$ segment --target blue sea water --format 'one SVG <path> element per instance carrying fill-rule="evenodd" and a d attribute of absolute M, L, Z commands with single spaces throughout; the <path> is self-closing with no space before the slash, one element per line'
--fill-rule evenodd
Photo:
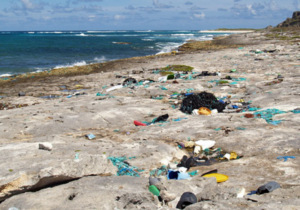
<path fill-rule="evenodd" d="M 113 60 L 138 56 L 142 56 L 168 52 L 176 49 L 188 40 L 211 40 L 213 36 L 225 34 L 205 34 L 198 31 L 31 31 L 12 32 L 4 31 L 0 33 L 0 76 L 3 76 L 33 72 L 43 71 L 61 67 L 87 65 L 85 64 L 98 63 Z M 121 44 L 121 42 L 126 42 L 130 44 Z"/>

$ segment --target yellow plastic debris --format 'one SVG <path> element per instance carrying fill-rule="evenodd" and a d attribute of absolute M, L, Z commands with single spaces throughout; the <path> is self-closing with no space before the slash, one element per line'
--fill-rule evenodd
<path fill-rule="evenodd" d="M 205 107 L 201 107 L 200 109 L 199 107 L 198 113 L 201 115 L 211 115 L 211 110 Z"/>
<path fill-rule="evenodd" d="M 237 159 L 238 155 L 234 152 L 231 152 L 230 155 L 230 160 L 232 160 Z"/>
<path fill-rule="evenodd" d="M 202 177 L 215 177 L 217 182 L 218 183 L 223 182 L 227 180 L 228 180 L 229 177 L 227 175 L 216 173 L 210 173 L 212 174 L 207 174 Z"/>
<path fill-rule="evenodd" d="M 195 142 L 193 141 L 185 141 L 183 142 L 184 146 L 184 147 L 189 148 L 193 148 L 195 146 Z"/>

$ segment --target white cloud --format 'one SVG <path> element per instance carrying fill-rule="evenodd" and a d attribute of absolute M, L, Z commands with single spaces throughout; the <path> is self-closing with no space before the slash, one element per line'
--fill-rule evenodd
<path fill-rule="evenodd" d="M 205 14 L 203 13 L 199 13 L 197 14 L 193 14 L 193 17 L 199 19 L 204 19 L 205 18 Z"/>
<path fill-rule="evenodd" d="M 21 0 L 21 1 L 23 5 L 26 9 L 34 9 L 35 7 L 35 5 L 31 2 L 29 1 L 31 0 Z"/>
<path fill-rule="evenodd" d="M 117 20 L 121 20 L 126 18 L 126 16 L 122 15 L 118 15 L 118 14 L 114 16 L 114 19 Z"/>

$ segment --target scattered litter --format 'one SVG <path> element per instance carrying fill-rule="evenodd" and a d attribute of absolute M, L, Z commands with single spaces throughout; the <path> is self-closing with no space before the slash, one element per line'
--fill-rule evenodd
<path fill-rule="evenodd" d="M 264 110 L 258 111 L 254 113 L 255 118 L 261 118 L 265 119 L 267 123 L 275 125 L 277 125 L 283 120 L 274 121 L 272 118 L 273 116 L 277 114 L 282 114 L 287 112 L 276 109 L 268 109 Z"/>
<path fill-rule="evenodd" d="M 51 143 L 47 142 L 43 142 L 45 143 L 39 143 L 38 147 L 39 145 L 39 149 L 44 150 L 51 151 L 53 147 Z"/>
<path fill-rule="evenodd" d="M 75 157 L 74 161 L 76 162 L 79 162 L 80 161 L 79 158 L 79 153 L 77 153 L 76 152 Z"/>
<path fill-rule="evenodd" d="M 140 177 L 139 173 L 145 170 L 141 170 L 136 167 L 132 166 L 128 163 L 126 162 L 127 158 L 125 157 L 108 157 L 108 158 L 113 164 L 115 166 L 118 168 L 117 176 L 121 176 L 126 175 L 131 176 Z M 132 159 L 136 157 L 130 157 L 127 159 Z"/>
<path fill-rule="evenodd" d="M 295 159 L 295 156 L 278 156 L 277 159 L 279 160 L 283 159 L 285 163 L 289 158 L 291 159 Z"/>
<path fill-rule="evenodd" d="M 240 127 L 236 127 L 236 130 L 246 130 L 246 128 Z"/>
<path fill-rule="evenodd" d="M 300 108 L 298 108 L 291 111 L 292 112 L 296 114 L 300 113 Z"/>
<path fill-rule="evenodd" d="M 205 107 L 200 107 L 198 111 L 199 114 L 202 115 L 211 115 L 211 110 Z"/>
<path fill-rule="evenodd" d="M 150 176 L 153 177 L 166 176 L 168 174 L 168 170 L 166 166 L 162 165 L 164 166 L 159 167 L 161 168 L 155 169 L 150 171 Z"/>
<path fill-rule="evenodd" d="M 222 112 L 227 104 L 226 103 L 224 104 L 218 101 L 218 100 L 212 93 L 202 92 L 201 93 L 195 94 L 191 94 L 185 97 L 182 102 L 180 109 L 182 112 L 186 113 L 191 114 L 194 109 L 198 109 L 201 107 L 205 107 L 211 110 L 213 109 L 217 109 L 219 111 L 217 112 Z"/>
<path fill-rule="evenodd" d="M 0 110 L 6 110 L 18 108 L 26 107 L 29 105 L 27 104 L 18 104 L 4 103 L 0 103 Z"/>
<path fill-rule="evenodd" d="M 195 142 L 195 145 L 197 145 L 201 147 L 202 149 L 203 150 L 211 148 L 215 145 L 216 142 L 213 140 L 199 140 Z"/>
<path fill-rule="evenodd" d="M 268 182 L 267 184 L 261 186 L 257 189 L 256 194 L 262 194 L 271 192 L 275 190 L 276 189 L 280 188 L 280 186 L 277 182 L 271 181 L 272 182 Z"/>
<path fill-rule="evenodd" d="M 48 99 L 53 99 L 61 97 L 58 95 L 48 95 L 46 96 L 42 96 L 39 98 Z"/>
<path fill-rule="evenodd" d="M 159 196 L 160 195 L 160 191 L 158 189 L 155 185 L 150 185 L 149 187 L 149 191 L 154 195 Z"/>
<path fill-rule="evenodd" d="M 126 86 L 130 86 L 137 83 L 137 80 L 133 78 L 128 78 L 124 80 L 123 85 L 123 86 L 128 87 Z"/>
<path fill-rule="evenodd" d="M 19 92 L 18 95 L 20 97 L 25 96 L 27 94 L 24 92 Z"/>
<path fill-rule="evenodd" d="M 176 206 L 177 209 L 183 209 L 190 205 L 195 204 L 193 203 L 197 203 L 197 199 L 196 195 L 191 192 L 186 192 L 182 194 L 180 199 Z"/>
<path fill-rule="evenodd" d="M 103 94 L 99 92 L 95 95 L 98 96 L 108 96 L 108 94 Z"/>
<path fill-rule="evenodd" d="M 136 121 L 135 119 L 134 124 L 134 125 L 139 126 L 146 126 L 148 125 L 139 121 Z"/>
<path fill-rule="evenodd" d="M 114 90 L 123 88 L 123 85 L 116 85 L 118 86 L 114 86 L 106 89 L 106 92 L 109 92 Z"/>
<path fill-rule="evenodd" d="M 208 177 L 206 178 L 211 177 L 215 177 L 217 182 L 218 183 L 223 182 L 227 180 L 228 180 L 229 177 L 227 175 L 216 173 L 210 173 L 202 176 L 203 177 Z"/>
<path fill-rule="evenodd" d="M 191 177 L 188 173 L 184 172 L 181 172 L 177 170 L 170 170 L 172 169 L 168 170 L 168 174 L 167 177 L 168 179 L 172 179 L 181 180 L 190 179 Z"/>
<path fill-rule="evenodd" d="M 93 134 L 88 134 L 84 136 L 86 137 L 90 140 L 95 139 L 97 137 Z"/>
<path fill-rule="evenodd" d="M 160 86 L 161 90 L 168 90 L 166 87 L 162 86 Z"/>

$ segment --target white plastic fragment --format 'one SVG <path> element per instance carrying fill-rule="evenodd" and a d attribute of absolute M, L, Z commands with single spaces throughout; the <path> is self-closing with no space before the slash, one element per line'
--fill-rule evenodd
<path fill-rule="evenodd" d="M 245 188 L 241 188 L 237 194 L 237 198 L 243 198 L 246 193 L 246 192 Z"/>
<path fill-rule="evenodd" d="M 47 142 L 43 142 L 45 143 L 39 143 L 39 149 L 44 150 L 46 150 L 51 151 L 53 147 L 51 143 Z"/>
<path fill-rule="evenodd" d="M 158 82 L 166 82 L 167 80 L 167 76 L 162 76 L 164 77 L 159 77 L 158 80 Z"/>
<path fill-rule="evenodd" d="M 192 115 L 199 115 L 198 109 L 194 109 L 192 112 Z"/>
<path fill-rule="evenodd" d="M 213 109 L 212 111 L 211 109 L 211 115 L 213 115 L 218 114 L 218 110 L 217 109 Z"/>
<path fill-rule="evenodd" d="M 224 156 L 224 158 L 227 158 L 225 159 L 230 160 L 230 156 L 232 156 L 228 153 L 227 152 Z"/>
<path fill-rule="evenodd" d="M 199 146 L 195 146 L 194 150 L 194 154 L 198 155 L 200 153 L 201 149 L 201 147 Z"/>
<path fill-rule="evenodd" d="M 116 86 L 111 87 L 107 89 L 106 88 L 106 92 L 108 92 L 118 89 L 123 88 L 123 85 L 118 85 Z"/>
<path fill-rule="evenodd" d="M 216 142 L 213 140 L 199 140 L 194 143 L 202 148 L 202 150 L 204 150 L 210 148 L 214 146 Z"/>

